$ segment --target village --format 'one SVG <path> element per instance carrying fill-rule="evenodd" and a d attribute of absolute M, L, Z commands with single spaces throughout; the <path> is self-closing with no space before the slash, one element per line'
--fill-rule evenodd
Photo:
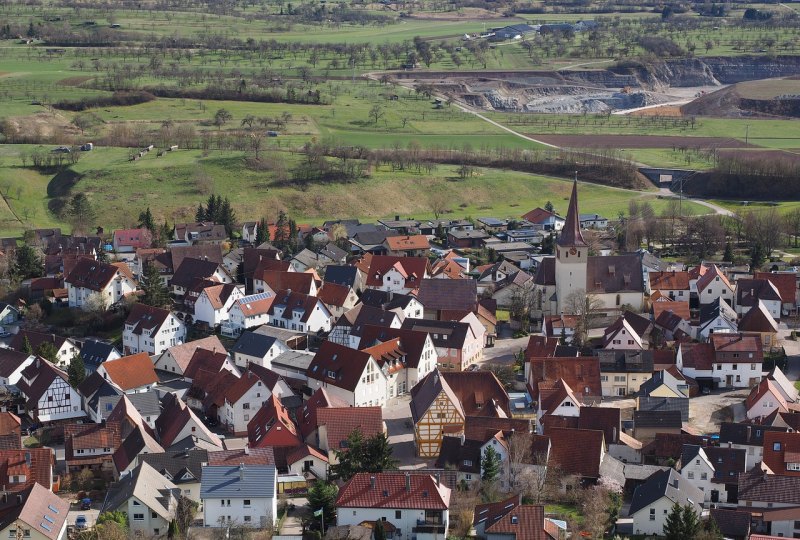
<path fill-rule="evenodd" d="M 645 250 L 622 252 L 589 239 L 613 226 L 604 216 L 580 214 L 580 186 L 575 180 L 564 217 L 545 208 L 532 209 L 514 223 L 492 218 L 428 222 L 399 218 L 371 224 L 342 219 L 311 227 L 282 222 L 243 222 L 233 240 L 225 225 L 208 221 L 175 225 L 167 246 L 157 248 L 145 213 L 142 227 L 82 238 L 53 229 L 30 231 L 22 245 L 4 240 L 5 253 L 15 252 L 16 264 L 41 264 L 42 277 L 28 278 L 18 302 L 3 304 L 0 370 L 4 390 L 0 429 L 4 517 L 1 534 L 57 540 L 96 529 L 99 538 L 112 537 L 113 527 L 147 538 L 257 531 L 268 536 L 424 540 L 474 537 L 489 540 L 619 536 L 673 536 L 678 529 L 703 538 L 764 539 L 800 535 L 800 398 L 794 381 L 800 375 L 794 331 L 799 283 L 795 268 L 754 269 L 711 260 L 692 266 L 664 261 Z M 98 336 L 78 334 L 58 313 L 89 313 Z M 122 325 L 119 340 L 100 338 L 115 319 Z M 307 246 L 287 256 L 280 246 L 288 241 Z M 488 262 L 475 259 L 480 250 L 490 253 Z"/>

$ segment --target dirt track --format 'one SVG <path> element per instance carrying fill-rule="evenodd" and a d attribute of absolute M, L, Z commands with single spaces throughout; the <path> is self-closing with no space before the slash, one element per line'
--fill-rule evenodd
<path fill-rule="evenodd" d="M 527 134 L 533 138 L 560 147 L 585 148 L 680 148 L 684 147 L 695 148 L 746 148 L 755 146 L 733 138 L 697 137 L 630 135 L 551 135 Z"/>

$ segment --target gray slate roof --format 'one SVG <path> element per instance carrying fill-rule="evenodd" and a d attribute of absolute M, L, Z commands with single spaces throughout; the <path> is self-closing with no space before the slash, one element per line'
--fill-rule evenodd
<path fill-rule="evenodd" d="M 208 499 L 226 497 L 250 497 L 254 498 L 275 497 L 277 476 L 276 469 L 273 465 L 265 466 L 242 465 L 238 466 L 203 466 L 200 499 Z"/>
<path fill-rule="evenodd" d="M 635 489 L 631 505 L 629 515 L 633 515 L 637 512 L 665 496 L 671 501 L 683 505 L 690 504 L 699 515 L 704 496 L 701 491 L 672 468 L 665 471 L 658 471 L 648 478 L 646 482 Z"/>
<path fill-rule="evenodd" d="M 233 354 L 241 354 L 261 358 L 265 357 L 267 353 L 276 341 L 276 337 L 266 335 L 259 333 L 248 331 L 244 331 L 230 351 Z"/>

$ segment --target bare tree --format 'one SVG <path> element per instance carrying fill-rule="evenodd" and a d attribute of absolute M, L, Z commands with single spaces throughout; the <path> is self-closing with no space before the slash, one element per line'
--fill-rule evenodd
<path fill-rule="evenodd" d="M 598 311 L 603 307 L 602 301 L 595 295 L 591 293 L 587 293 L 584 289 L 577 289 L 566 296 L 564 307 L 565 313 L 577 316 L 577 321 L 575 330 L 572 341 L 574 345 L 580 346 L 587 342 L 588 332 L 598 315 Z"/>

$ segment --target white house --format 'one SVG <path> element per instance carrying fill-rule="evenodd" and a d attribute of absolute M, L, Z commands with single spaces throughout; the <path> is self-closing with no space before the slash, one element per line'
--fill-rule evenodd
<path fill-rule="evenodd" d="M 159 355 L 169 348 L 184 342 L 186 338 L 186 328 L 184 323 L 169 310 L 149 306 L 139 303 L 134 303 L 123 329 L 123 354 L 132 354 L 144 352 L 150 355 Z"/>
<path fill-rule="evenodd" d="M 322 344 L 308 368 L 308 386 L 314 391 L 323 386 L 331 396 L 340 398 L 351 406 L 357 407 L 378 405 L 384 407 L 387 397 L 387 379 L 377 362 L 369 353 L 352 349 L 326 340 Z"/>
<path fill-rule="evenodd" d="M 716 490 L 718 486 L 713 483 L 715 472 L 715 468 L 703 448 L 697 445 L 684 445 L 681 457 L 680 466 L 680 474 L 696 487 L 702 491 L 704 495 L 704 502 L 711 502 L 712 491 Z"/>
<path fill-rule="evenodd" d="M 194 322 L 205 322 L 209 327 L 213 328 L 227 320 L 230 309 L 236 301 L 244 296 L 244 285 L 229 284 L 220 284 L 204 287 L 197 298 L 194 304 Z"/>
<path fill-rule="evenodd" d="M 112 485 L 106 494 L 102 507 L 101 512 L 122 511 L 127 513 L 129 520 L 129 527 L 132 533 L 148 537 L 166 536 L 170 522 L 174 519 L 181 490 L 168 479 L 147 463 L 141 463 L 128 474 L 122 476 L 118 482 Z"/>
<path fill-rule="evenodd" d="M 323 452 L 309 445 L 304 445 L 298 447 L 288 454 L 286 458 L 290 473 L 303 476 L 307 474 L 311 474 L 315 477 L 323 480 L 327 479 L 329 462 L 327 455 Z"/>
<path fill-rule="evenodd" d="M 227 321 L 222 323 L 222 334 L 232 337 L 238 337 L 244 330 L 269 323 L 269 311 L 275 296 L 271 293 L 265 293 L 267 292 L 244 296 L 235 300 L 229 310 Z"/>
<path fill-rule="evenodd" d="M 188 367 L 191 360 L 194 354 L 197 349 L 204 349 L 215 352 L 217 351 L 224 352 L 225 349 L 222 343 L 216 335 L 211 336 L 186 343 L 180 344 L 170 347 L 159 356 L 155 361 L 154 365 L 155 369 L 177 374 L 183 375 Z"/>
<path fill-rule="evenodd" d="M 34 362 L 30 363 L 22 372 L 16 386 L 25 398 L 26 402 L 26 409 L 29 415 L 38 422 L 45 422 L 84 417 L 85 413 L 81 405 L 81 397 L 69 383 L 67 374 L 48 361 L 37 357 Z"/>
<path fill-rule="evenodd" d="M 241 236 L 242 241 L 254 244 L 256 243 L 258 227 L 260 223 L 253 221 L 243 223 L 242 227 Z"/>
<path fill-rule="evenodd" d="M 118 359 L 106 361 L 98 367 L 96 372 L 107 381 L 124 393 L 129 394 L 142 393 L 152 390 L 159 380 L 150 357 L 147 353 L 138 353 L 133 355 L 125 356 Z"/>
<path fill-rule="evenodd" d="M 697 335 L 699 339 L 707 339 L 711 334 L 718 333 L 733 333 L 737 332 L 737 314 L 727 301 L 717 298 L 709 303 L 702 305 L 700 311 L 700 324 L 697 331 Z"/>
<path fill-rule="evenodd" d="M 248 465 L 242 464 L 238 466 L 203 466 L 200 495 L 203 505 L 203 523 L 205 527 L 224 527 L 234 524 L 247 527 L 272 528 L 277 520 L 277 471 L 273 465 Z"/>
<path fill-rule="evenodd" d="M 620 316 L 613 324 L 606 329 L 602 340 L 603 348 L 615 350 L 642 350 L 646 348 L 643 337 L 638 334 L 624 317 Z"/>
<path fill-rule="evenodd" d="M 659 471 L 650 476 L 645 482 L 637 487 L 632 498 L 629 514 L 633 521 L 633 533 L 637 535 L 663 535 L 665 521 L 674 504 L 691 506 L 699 516 L 705 494 L 675 470 L 671 469 Z"/>
<path fill-rule="evenodd" d="M 330 331 L 332 315 L 326 306 L 315 296 L 308 295 L 290 290 L 282 290 L 277 293 L 269 312 L 271 325 L 287 329 L 310 333 L 325 332 Z"/>
<path fill-rule="evenodd" d="M 137 285 L 129 268 L 125 263 L 108 264 L 87 258 L 80 258 L 64 280 L 68 295 L 68 302 L 70 307 L 83 308 L 88 300 L 94 296 L 106 307 L 117 302 L 127 295 L 136 291 Z"/>
<path fill-rule="evenodd" d="M 0 384 L 4 386 L 14 385 L 19 381 L 22 371 L 36 360 L 36 356 L 32 354 L 28 354 L 5 348 L 0 348 Z"/>
<path fill-rule="evenodd" d="M 734 288 L 728 279 L 717 266 L 712 264 L 711 266 L 703 266 L 699 267 L 700 271 L 696 269 L 694 272 L 700 273 L 695 283 L 696 290 L 699 302 L 701 306 L 709 304 L 718 299 L 725 301 L 730 305 L 733 305 L 734 295 Z"/>
<path fill-rule="evenodd" d="M 238 380 L 225 390 L 223 404 L 218 410 L 219 419 L 231 433 L 237 436 L 247 435 L 247 424 L 273 394 L 280 398 L 292 395 L 291 387 L 276 373 L 258 365 L 251 365 Z"/>
<path fill-rule="evenodd" d="M 777 288 L 773 283 L 766 279 L 739 279 L 736 283 L 735 309 L 738 314 L 743 315 L 753 307 L 758 305 L 759 301 L 763 303 L 768 312 L 776 321 L 780 320 L 782 312 L 782 300 L 779 292 Z"/>
<path fill-rule="evenodd" d="M 272 360 L 291 349 L 286 344 L 286 343 L 275 337 L 256 332 L 246 331 L 239 338 L 230 350 L 231 355 L 235 365 L 241 368 L 245 368 L 252 363 L 266 368 L 272 369 L 271 364 Z"/>
<path fill-rule="evenodd" d="M 45 345 L 52 346 L 55 350 L 55 357 L 58 367 L 62 368 L 66 368 L 73 357 L 79 353 L 81 349 L 80 344 L 73 339 L 53 334 L 30 331 L 31 330 L 20 330 L 11 340 L 10 347 L 16 351 L 25 352 L 28 345 L 33 354 L 39 354 L 41 347 Z"/>
<path fill-rule="evenodd" d="M 446 538 L 449 524 L 449 511 L 451 492 L 439 479 L 427 474 L 415 474 L 407 472 L 386 472 L 382 473 L 357 473 L 340 489 L 336 502 L 338 526 L 358 525 L 366 521 L 371 522 L 381 521 L 390 522 L 395 528 L 395 538 L 403 539 L 432 540 Z"/>
<path fill-rule="evenodd" d="M 751 420 L 767 417 L 775 411 L 784 412 L 789 412 L 790 405 L 785 398 L 778 384 L 769 378 L 763 380 L 756 386 L 752 389 L 745 402 L 746 414 L 747 418 Z"/>
<path fill-rule="evenodd" d="M 663 271 L 659 272 L 649 272 L 647 278 L 648 294 L 656 291 L 660 291 L 662 295 L 668 296 L 671 300 L 678 301 L 689 301 L 690 294 L 689 273 L 684 271 Z"/>

